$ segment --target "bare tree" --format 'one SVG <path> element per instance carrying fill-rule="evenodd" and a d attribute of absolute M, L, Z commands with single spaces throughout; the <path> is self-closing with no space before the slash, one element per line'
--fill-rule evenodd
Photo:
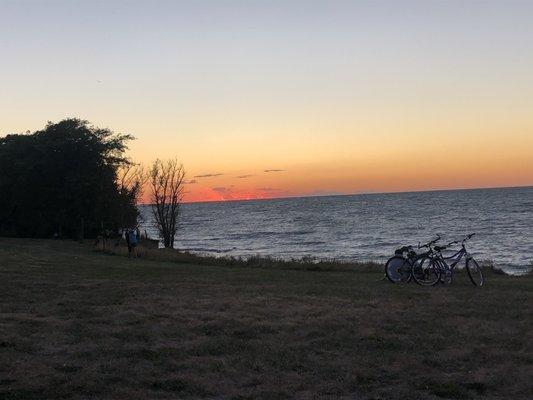
<path fill-rule="evenodd" d="M 139 164 L 129 163 L 124 165 L 117 171 L 116 182 L 119 195 L 121 199 L 121 203 L 116 211 L 122 227 L 128 226 L 131 227 L 137 223 L 139 216 L 137 208 L 133 211 L 123 206 L 122 203 L 128 204 L 126 203 L 138 204 L 141 199 L 143 193 L 143 189 L 147 181 L 148 177 L 144 167 Z"/>
<path fill-rule="evenodd" d="M 180 209 L 184 191 L 185 175 L 185 171 L 183 165 L 176 159 L 172 159 L 164 161 L 157 159 L 153 163 L 149 173 L 152 199 L 152 211 L 154 216 L 155 224 L 165 248 L 172 248 L 177 230 L 177 226 Z"/>
<path fill-rule="evenodd" d="M 142 197 L 144 185 L 146 184 L 148 177 L 144 167 L 140 164 L 129 163 L 122 166 L 118 169 L 116 182 L 119 192 L 133 197 L 137 204 Z"/>

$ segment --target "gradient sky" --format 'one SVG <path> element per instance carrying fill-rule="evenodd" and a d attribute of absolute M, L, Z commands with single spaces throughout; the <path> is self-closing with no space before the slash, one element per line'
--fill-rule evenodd
<path fill-rule="evenodd" d="M 182 1 L 0 1 L 0 135 L 42 128 L 46 122 L 75 116 L 138 138 L 130 147 L 130 157 L 144 164 L 158 158 L 179 157 L 188 171 L 187 200 L 213 200 L 304 195 L 526 185 L 533 185 L 533 1 Z"/>

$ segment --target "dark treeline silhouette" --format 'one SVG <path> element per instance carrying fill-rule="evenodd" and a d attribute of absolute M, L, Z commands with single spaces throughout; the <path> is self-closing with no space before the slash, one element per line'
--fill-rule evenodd
<path fill-rule="evenodd" d="M 114 133 L 108 129 L 95 128 L 86 121 L 78 119 L 66 119 L 57 123 L 48 123 L 44 129 L 30 134 L 12 134 L 0 139 L 0 236 L 51 237 L 56 235 L 73 238 L 93 237 L 105 230 L 117 232 L 118 228 L 135 225 L 138 214 L 136 203 L 142 185 L 137 181 L 129 181 L 127 185 L 120 179 L 121 171 L 130 169 L 133 164 L 125 155 L 126 145 L 134 137 Z"/>

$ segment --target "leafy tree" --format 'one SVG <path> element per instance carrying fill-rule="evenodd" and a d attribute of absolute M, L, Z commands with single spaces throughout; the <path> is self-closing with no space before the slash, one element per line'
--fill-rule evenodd
<path fill-rule="evenodd" d="M 95 236 L 103 229 L 115 230 L 125 225 L 134 224 L 137 217 L 136 200 L 141 186 L 120 187 L 118 180 L 118 170 L 132 164 L 125 154 L 127 142 L 134 138 L 130 135 L 115 134 L 111 130 L 93 127 L 86 121 L 78 119 L 66 119 L 56 123 L 48 123 L 44 129 L 33 133 L 8 135 L 0 140 L 0 234 L 5 235 L 29 237 L 49 237 L 55 234 L 67 237 Z"/>

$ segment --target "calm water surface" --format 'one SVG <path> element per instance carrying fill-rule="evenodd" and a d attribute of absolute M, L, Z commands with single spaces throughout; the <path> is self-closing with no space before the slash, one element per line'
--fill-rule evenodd
<path fill-rule="evenodd" d="M 479 260 L 490 260 L 507 271 L 515 273 L 524 273 L 533 264 L 533 187 L 518 188 L 462 190 L 407 193 L 314 197 L 266 200 L 183 204 L 179 231 L 175 244 L 176 248 L 202 254 L 239 256 L 266 255 L 287 259 L 308 256 L 324 259 L 384 261 L 397 246 L 427 241 L 437 232 L 447 240 L 457 239 L 468 233 L 477 232 L 468 247 Z M 153 224 L 149 206 L 140 206 L 144 227 L 150 237 L 157 237 Z"/>

